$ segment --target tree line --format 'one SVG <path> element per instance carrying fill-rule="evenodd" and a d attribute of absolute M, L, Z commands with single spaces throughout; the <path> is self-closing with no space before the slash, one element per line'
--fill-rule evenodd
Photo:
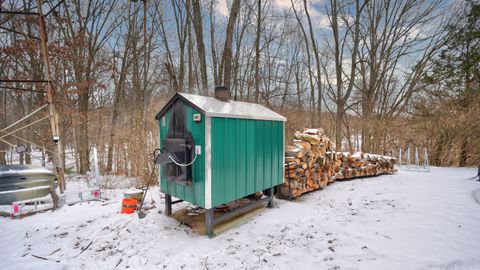
<path fill-rule="evenodd" d="M 478 86 L 479 40 L 478 1 L 459 2 L 442 0 L 333 0 L 325 1 L 303 0 L 249 0 L 89 1 L 69 0 L 61 2 L 43 1 L 42 8 L 48 11 L 57 6 L 46 18 L 51 66 L 56 92 L 56 104 L 60 117 L 60 129 L 64 143 L 63 156 L 66 167 L 83 174 L 90 170 L 90 158 L 93 147 L 97 149 L 102 173 L 146 177 L 151 166 L 148 152 L 158 146 L 158 126 L 153 116 L 176 91 L 211 96 L 215 85 L 224 85 L 230 88 L 233 99 L 260 103 L 288 117 L 286 136 L 303 127 L 322 127 L 333 138 L 337 150 L 359 151 L 393 154 L 409 146 L 428 147 L 432 163 L 438 165 L 472 165 L 479 161 L 479 90 Z M 43 68 L 37 41 L 33 38 L 39 34 L 38 22 L 30 16 L 1 13 L 0 78 L 25 78 L 39 80 L 43 79 Z M 41 93 L 6 90 L 0 87 L 1 128 L 45 103 Z M 43 139 L 48 132 L 48 125 L 40 123 L 17 134 L 36 144 L 29 148 L 45 147 L 42 155 L 49 157 L 49 143 Z M 35 2 L 24 0 L 10 0 L 1 2 L 2 10 L 35 10 Z M 0 163 L 7 163 L 12 152 L 12 146 L 0 140 Z M 8 86 L 41 90 L 46 86 L 41 84 L 15 83 Z M 31 163 L 31 154 L 20 154 L 20 163 Z M 20 140 L 14 137 L 5 137 L 10 141 L 20 144 Z"/>

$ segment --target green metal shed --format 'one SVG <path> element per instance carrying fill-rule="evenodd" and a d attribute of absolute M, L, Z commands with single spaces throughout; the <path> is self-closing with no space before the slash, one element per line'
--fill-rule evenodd
<path fill-rule="evenodd" d="M 221 99 L 221 95 L 211 97 L 180 93 L 176 93 L 156 116 L 160 126 L 160 149 L 169 153 L 168 159 L 160 168 L 160 189 L 166 196 L 166 214 L 171 215 L 171 196 L 191 203 L 206 209 L 207 234 L 213 233 L 213 224 L 220 222 L 213 219 L 212 209 L 217 206 L 267 189 L 270 202 L 273 196 L 273 187 L 283 183 L 284 149 L 284 124 L 286 118 L 263 106 L 258 104 Z M 210 224 L 212 229 L 208 232 Z"/>

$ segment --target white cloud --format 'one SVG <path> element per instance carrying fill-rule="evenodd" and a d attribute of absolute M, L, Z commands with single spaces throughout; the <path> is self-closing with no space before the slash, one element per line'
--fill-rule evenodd
<path fill-rule="evenodd" d="M 328 16 L 324 14 L 320 14 L 322 15 L 317 16 L 313 22 L 312 23 L 314 27 L 320 29 L 329 28 L 330 26 L 330 22 Z"/>
<path fill-rule="evenodd" d="M 291 1 L 289 0 L 275 0 L 274 2 L 273 0 L 273 4 L 277 7 L 283 9 L 290 9 L 291 7 Z"/>
<path fill-rule="evenodd" d="M 417 26 L 413 26 L 409 31 L 407 35 L 408 38 L 411 39 L 422 39 L 426 37 L 426 35 L 423 30 L 424 29 L 421 29 Z"/>
<path fill-rule="evenodd" d="M 227 2 L 227 0 L 217 0 L 214 9 L 217 14 L 224 17 L 228 17 L 229 15 L 229 10 Z"/>
<path fill-rule="evenodd" d="M 287 9 L 291 8 L 291 0 L 276 0 L 273 2 L 277 7 Z M 321 0 L 310 0 L 306 2 L 309 6 L 309 10 L 310 9 L 314 8 L 310 6 L 315 5 L 321 4 L 325 1 Z M 296 0 L 292 1 L 294 2 L 296 8 L 299 9 L 303 7 L 303 0 Z"/>
<path fill-rule="evenodd" d="M 310 0 L 312 1 L 307 1 L 308 9 L 312 22 L 313 27 L 317 29 L 321 29 L 328 28 L 330 24 L 328 16 L 320 11 L 324 1 L 322 0 Z M 292 9 L 292 4 L 291 0 L 274 0 L 273 3 L 274 6 L 279 9 L 290 10 Z M 304 4 L 302 0 L 294 0 L 293 2 L 297 11 L 297 12 L 301 13 L 301 16 L 304 16 Z"/>

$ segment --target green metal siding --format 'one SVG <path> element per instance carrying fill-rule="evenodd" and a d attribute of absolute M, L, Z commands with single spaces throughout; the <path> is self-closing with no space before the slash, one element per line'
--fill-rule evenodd
<path fill-rule="evenodd" d="M 182 102 L 186 110 L 186 123 L 187 129 L 191 132 L 194 139 L 195 145 L 200 145 L 202 149 L 202 155 L 199 155 L 193 165 L 192 170 L 193 185 L 187 186 L 168 181 L 164 177 L 160 171 L 160 191 L 175 197 L 192 203 L 201 207 L 205 207 L 205 160 L 204 156 L 205 142 L 205 116 L 202 114 L 201 122 L 193 122 L 193 114 L 197 114 L 201 113 L 181 100 L 177 100 L 176 102 Z M 162 141 L 168 134 L 169 123 L 172 111 L 172 107 L 166 111 L 164 116 L 160 117 L 159 121 L 160 129 L 160 145 L 162 148 Z M 162 117 L 165 117 L 165 125 L 162 124 Z"/>
<path fill-rule="evenodd" d="M 211 140 L 212 200 L 212 207 L 235 200 L 262 190 L 281 184 L 283 181 L 283 142 L 284 135 L 283 122 L 279 121 L 273 121 L 246 119 L 239 119 L 212 117 L 211 124 Z"/>

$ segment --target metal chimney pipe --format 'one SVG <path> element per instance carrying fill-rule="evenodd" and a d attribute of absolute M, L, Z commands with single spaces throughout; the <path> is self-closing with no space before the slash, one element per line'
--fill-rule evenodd
<path fill-rule="evenodd" d="M 230 92 L 227 86 L 216 86 L 214 90 L 214 97 L 219 100 L 225 102 L 229 101 L 231 98 Z"/>

